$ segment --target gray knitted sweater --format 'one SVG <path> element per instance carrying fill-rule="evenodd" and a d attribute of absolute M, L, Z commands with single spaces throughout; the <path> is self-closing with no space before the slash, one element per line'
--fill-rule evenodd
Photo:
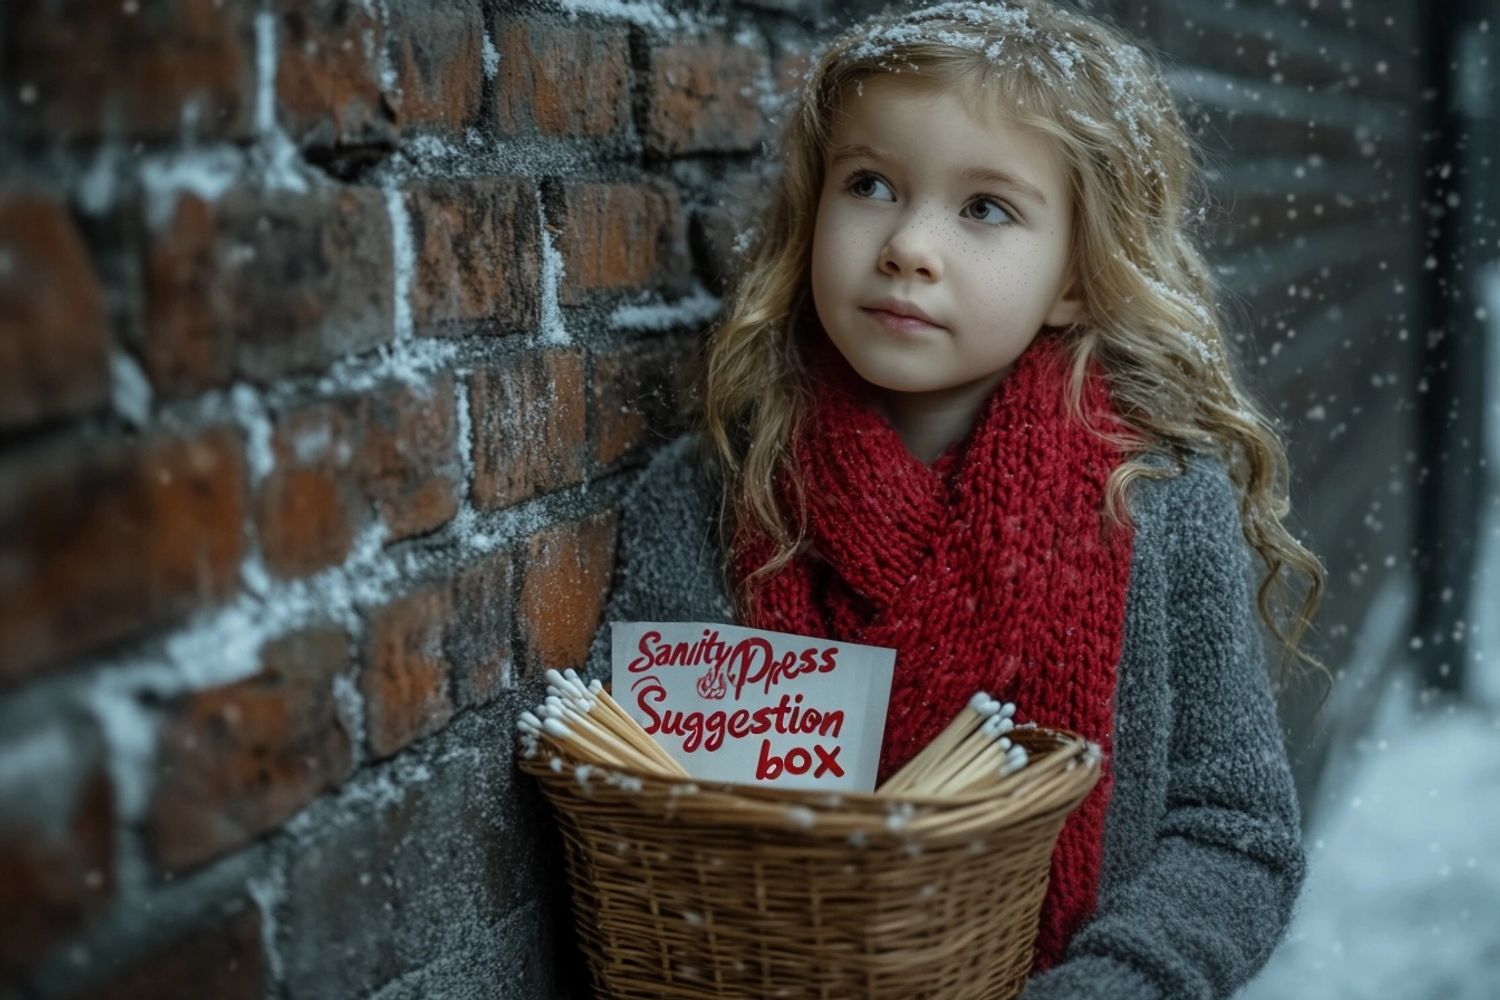
<path fill-rule="evenodd" d="M 1113 739 L 1114 783 L 1106 816 L 1102 865 L 1095 916 L 1076 933 L 1062 962 L 1031 980 L 1021 1000 L 1143 1000 L 1228 997 L 1262 966 L 1288 922 L 1305 870 L 1296 799 L 1267 676 L 1249 585 L 1249 551 L 1243 540 L 1234 492 L 1220 462 L 1196 456 L 1179 477 L 1133 483 L 1129 503 L 1136 525 L 1121 662 L 1118 666 Z M 624 502 L 614 586 L 589 662 L 590 676 L 608 677 L 610 622 L 629 620 L 734 621 L 721 583 L 716 539 L 717 483 L 686 434 L 653 456 Z"/>

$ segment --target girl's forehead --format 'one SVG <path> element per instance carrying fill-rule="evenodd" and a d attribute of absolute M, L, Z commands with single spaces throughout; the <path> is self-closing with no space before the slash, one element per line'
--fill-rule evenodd
<path fill-rule="evenodd" d="M 921 125 L 931 119 L 960 125 L 976 135 L 1025 133 L 1051 142 L 1026 115 L 1006 110 L 1009 102 L 992 91 L 981 92 L 972 86 L 952 86 L 934 81 L 917 82 L 886 74 L 850 82 L 830 116 L 829 140 L 851 132 L 893 128 L 899 112 L 904 112 Z"/>
<path fill-rule="evenodd" d="M 901 74 L 873 73 L 853 78 L 843 84 L 831 109 L 830 120 L 834 126 L 893 97 L 936 103 L 954 99 L 980 124 L 1013 127 L 1028 127 L 1028 116 L 1018 110 L 1021 106 L 1017 89 L 996 75 L 983 80 L 922 77 L 918 71 Z"/>

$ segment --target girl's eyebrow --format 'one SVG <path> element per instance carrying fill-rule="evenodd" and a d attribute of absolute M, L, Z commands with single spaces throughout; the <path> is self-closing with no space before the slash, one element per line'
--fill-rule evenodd
<path fill-rule="evenodd" d="M 1047 202 L 1041 191 L 1033 185 L 1013 175 L 992 168 L 970 167 L 960 172 L 959 176 L 967 180 L 1008 188 L 1045 206 Z M 831 168 L 846 160 L 865 158 L 877 160 L 888 159 L 873 147 L 861 144 L 849 144 L 840 147 L 832 155 L 829 164 Z"/>

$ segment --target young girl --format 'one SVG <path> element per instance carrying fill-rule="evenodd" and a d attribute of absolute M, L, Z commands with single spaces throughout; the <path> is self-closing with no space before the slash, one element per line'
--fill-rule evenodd
<path fill-rule="evenodd" d="M 590 667 L 607 675 L 610 620 L 717 620 L 890 647 L 898 651 L 880 768 L 883 781 L 937 734 L 979 688 L 1018 704 L 1020 720 L 1082 732 L 1106 751 L 1102 780 L 1061 831 L 1041 918 L 1035 972 L 1024 999 L 1227 997 L 1262 965 L 1287 924 L 1305 869 L 1295 800 L 1247 581 L 1251 547 L 1266 565 L 1259 610 L 1290 656 L 1310 623 L 1324 577 L 1319 562 L 1286 531 L 1285 454 L 1271 425 L 1236 385 L 1215 315 L 1209 271 L 1185 234 L 1193 151 L 1157 69 L 1110 27 L 1041 3 L 944 3 L 904 15 L 880 15 L 837 38 L 816 62 L 782 138 L 780 176 L 708 350 L 699 429 L 656 454 L 624 505 L 616 582 Z M 1288 637 L 1277 626 L 1280 570 L 1291 567 L 1310 582 Z"/>

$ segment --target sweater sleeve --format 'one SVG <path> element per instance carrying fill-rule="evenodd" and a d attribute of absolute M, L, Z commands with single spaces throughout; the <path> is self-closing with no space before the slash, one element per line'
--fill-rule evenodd
<path fill-rule="evenodd" d="M 1172 711 L 1166 802 L 1151 855 L 1139 871 L 1100 893 L 1094 917 L 1076 934 L 1062 962 L 1029 982 L 1021 1000 L 1168 1000 L 1228 997 L 1260 969 L 1284 931 L 1306 872 L 1297 805 L 1247 579 L 1249 550 L 1243 540 L 1235 495 L 1224 468 L 1215 460 L 1197 459 L 1160 513 L 1172 555 L 1167 607 Z"/>

